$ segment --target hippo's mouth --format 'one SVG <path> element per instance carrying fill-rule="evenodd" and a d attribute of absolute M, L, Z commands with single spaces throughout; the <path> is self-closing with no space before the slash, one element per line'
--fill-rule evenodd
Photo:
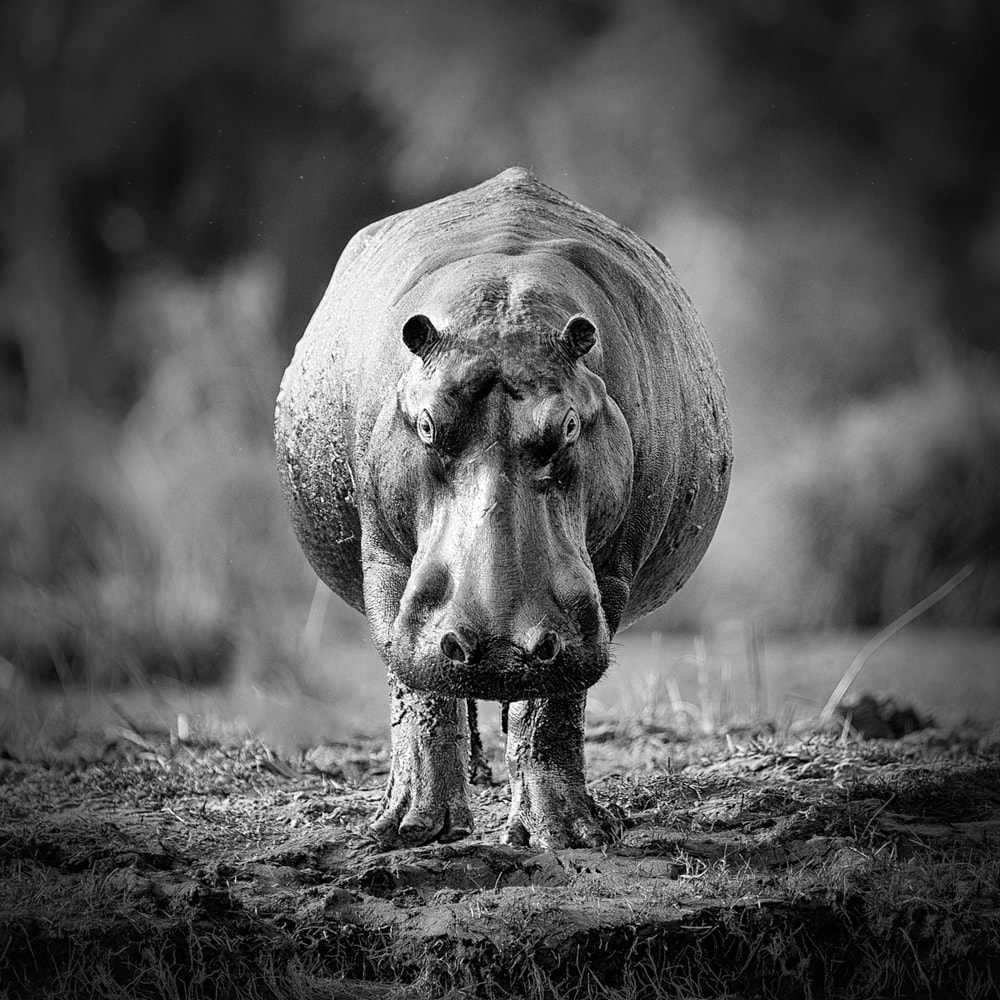
<path fill-rule="evenodd" d="M 608 664 L 607 650 L 596 645 L 572 647 L 564 651 L 549 664 L 528 663 L 512 653 L 508 655 L 495 654 L 473 664 L 456 663 L 439 654 L 419 656 L 392 665 L 392 671 L 398 679 L 413 689 L 460 698 L 508 702 L 578 693 L 592 686 L 606 671 Z"/>

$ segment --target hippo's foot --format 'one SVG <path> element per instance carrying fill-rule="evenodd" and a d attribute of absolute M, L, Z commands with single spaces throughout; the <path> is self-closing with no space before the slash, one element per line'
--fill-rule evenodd
<path fill-rule="evenodd" d="M 434 841 L 447 842 L 462 839 L 471 833 L 474 825 L 468 799 L 448 788 L 446 783 L 425 783 L 419 779 L 395 781 L 390 778 L 390 783 L 370 830 L 382 846 L 417 846 Z"/>
<path fill-rule="evenodd" d="M 502 839 L 505 844 L 555 849 L 573 847 L 597 847 L 614 838 L 618 826 L 609 813 L 594 802 L 581 781 L 570 784 L 562 774 L 530 774 L 513 783 L 511 812 Z"/>
<path fill-rule="evenodd" d="M 617 822 L 589 796 L 585 788 L 583 752 L 583 713 L 586 694 L 571 695 L 513 703 L 509 706 L 508 725 L 507 761 L 511 779 L 512 797 L 511 811 L 503 838 L 505 844 L 530 845 L 547 849 L 598 846 L 613 838 L 618 830 Z"/>
<path fill-rule="evenodd" d="M 421 845 L 436 840 L 444 842 L 457 840 L 469 835 L 473 829 L 468 778 L 470 757 L 469 732 L 464 701 L 419 693 L 393 682 L 390 775 L 382 802 L 370 830 L 383 847 Z"/>

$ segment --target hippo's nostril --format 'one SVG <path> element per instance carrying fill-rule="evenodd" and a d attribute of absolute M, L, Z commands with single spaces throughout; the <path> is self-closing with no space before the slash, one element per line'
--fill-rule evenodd
<path fill-rule="evenodd" d="M 477 648 L 475 638 L 468 632 L 447 631 L 441 638 L 440 647 L 444 655 L 453 662 L 465 664 L 471 663 L 475 660 Z"/>
<path fill-rule="evenodd" d="M 549 663 L 555 660 L 561 650 L 561 642 L 557 634 L 551 631 L 544 631 L 529 654 L 536 662 Z"/>

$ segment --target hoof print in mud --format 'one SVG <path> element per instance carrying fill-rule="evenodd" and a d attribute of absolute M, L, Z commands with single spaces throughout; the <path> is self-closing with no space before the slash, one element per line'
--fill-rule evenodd
<path fill-rule="evenodd" d="M 586 690 L 606 672 L 614 633 L 664 603 L 690 576 L 714 533 L 728 490 L 731 449 L 726 397 L 714 352 L 693 308 L 662 254 L 629 230 L 543 184 L 527 171 L 515 167 L 473 188 L 372 224 L 352 238 L 281 382 L 275 424 L 279 476 L 296 534 L 316 572 L 340 596 L 367 617 L 373 639 L 385 661 L 394 693 L 390 787 L 372 830 L 381 841 L 414 844 L 457 839 L 472 831 L 468 777 L 477 756 L 467 706 L 481 699 L 521 706 L 522 731 L 507 742 L 515 800 L 506 838 L 548 847 L 599 844 L 613 826 L 584 792 L 582 713 Z"/>

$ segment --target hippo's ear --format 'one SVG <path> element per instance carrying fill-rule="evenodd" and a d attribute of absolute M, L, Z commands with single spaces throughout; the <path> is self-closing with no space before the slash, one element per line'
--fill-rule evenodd
<path fill-rule="evenodd" d="M 404 324 L 402 330 L 402 339 L 411 352 L 425 360 L 433 345 L 440 339 L 440 335 L 429 318 L 421 314 L 416 314 L 408 319 Z"/>
<path fill-rule="evenodd" d="M 559 337 L 559 341 L 563 347 L 574 360 L 582 357 L 589 352 L 596 342 L 597 336 L 597 331 L 593 323 L 583 315 L 575 315 L 569 319 Z"/>

